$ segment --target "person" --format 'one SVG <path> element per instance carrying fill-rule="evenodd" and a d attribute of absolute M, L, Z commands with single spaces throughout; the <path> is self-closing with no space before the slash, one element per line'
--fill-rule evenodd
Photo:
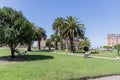
<path fill-rule="evenodd" d="M 88 58 L 90 54 L 90 51 L 87 51 L 84 55 L 85 58 Z"/>
<path fill-rule="evenodd" d="M 65 52 L 68 53 L 68 49 L 65 49 Z"/>
<path fill-rule="evenodd" d="M 17 53 L 19 53 L 21 52 L 17 50 L 19 49 L 15 49 L 16 54 Z"/>
<path fill-rule="evenodd" d="M 15 53 L 18 53 L 18 55 L 25 55 L 27 52 L 26 48 L 25 51 L 21 53 L 18 49 L 15 49 Z"/>

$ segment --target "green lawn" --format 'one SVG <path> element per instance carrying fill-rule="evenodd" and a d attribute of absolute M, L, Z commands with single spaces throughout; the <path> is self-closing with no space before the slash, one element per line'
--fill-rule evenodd
<path fill-rule="evenodd" d="M 91 56 L 96 56 L 105 57 L 114 58 L 118 57 L 117 51 L 111 51 L 113 52 L 107 51 L 101 51 L 103 50 L 99 51 L 99 54 L 91 54 Z M 74 53 L 81 54 L 82 54 L 82 55 L 86 52 L 78 50 Z M 90 51 L 94 53 L 96 51 Z M 97 50 L 97 52 L 98 52 L 98 51 Z"/>
<path fill-rule="evenodd" d="M 118 56 L 116 51 L 111 52 L 105 51 L 99 51 L 99 54 L 92 54 L 92 56 L 98 56 L 107 57 L 114 58 Z"/>
<path fill-rule="evenodd" d="M 55 54 L 47 52 L 28 52 L 26 56 L 23 58 L 27 58 L 23 61 L 10 61 L 12 62 L 4 61 L 0 61 L 0 79 L 3 80 L 65 80 L 76 79 L 86 77 L 91 77 L 107 75 L 114 74 L 120 74 L 120 61 L 118 60 L 107 60 L 101 59 L 89 58 L 85 58 L 77 56 L 64 55 L 60 54 Z M 10 55 L 10 51 L 7 49 L 0 49 L 0 55 L 1 57 L 5 55 Z"/>

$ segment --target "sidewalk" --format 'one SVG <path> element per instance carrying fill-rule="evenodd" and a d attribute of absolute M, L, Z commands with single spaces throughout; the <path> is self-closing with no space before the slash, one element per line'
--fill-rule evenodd
<path fill-rule="evenodd" d="M 118 75 L 116 76 L 108 76 L 99 78 L 91 79 L 87 79 L 90 80 L 120 80 L 120 76 Z"/>
<path fill-rule="evenodd" d="M 68 53 L 60 52 L 52 52 L 50 53 L 62 54 L 75 56 L 84 56 L 84 55 L 72 53 Z M 120 60 L 119 58 L 112 58 L 106 57 L 94 56 L 90 56 L 88 57 L 95 58 L 103 59 L 116 60 Z"/>

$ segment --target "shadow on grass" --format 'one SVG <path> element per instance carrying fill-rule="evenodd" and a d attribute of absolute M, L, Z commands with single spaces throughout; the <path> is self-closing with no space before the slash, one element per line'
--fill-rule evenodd
<path fill-rule="evenodd" d="M 74 53 L 80 54 L 84 54 L 86 52 L 82 51 L 75 51 Z"/>
<path fill-rule="evenodd" d="M 11 56 L 4 56 L 0 57 L 0 61 L 31 61 L 42 60 L 53 59 L 54 57 L 53 56 L 41 55 L 26 55 L 22 56 L 17 56 L 14 58 L 9 57 Z"/>
<path fill-rule="evenodd" d="M 33 50 L 35 51 L 30 51 L 33 52 L 53 52 L 55 50 Z"/>

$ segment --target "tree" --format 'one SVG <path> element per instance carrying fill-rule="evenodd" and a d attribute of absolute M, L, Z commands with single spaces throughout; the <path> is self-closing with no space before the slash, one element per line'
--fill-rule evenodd
<path fill-rule="evenodd" d="M 42 28 L 41 27 L 37 27 L 35 30 L 34 39 L 38 41 L 38 49 L 41 50 L 41 44 L 40 44 L 42 39 L 45 40 L 46 40 L 47 34 L 46 36 L 46 31 Z"/>
<path fill-rule="evenodd" d="M 58 38 L 59 36 L 60 41 L 59 39 L 61 48 L 62 50 L 62 30 L 64 27 L 64 18 L 60 17 L 57 17 L 53 23 L 53 26 L 52 24 L 53 28 L 54 32 L 55 30 L 55 34 Z M 56 50 L 58 46 L 58 44 L 57 46 L 58 42 L 58 39 L 56 39 Z"/>
<path fill-rule="evenodd" d="M 32 28 L 29 28 L 27 30 L 30 30 L 30 32 L 28 33 L 29 38 L 26 38 L 26 40 L 27 41 L 26 44 L 28 45 L 27 51 L 31 51 L 31 46 L 32 46 L 34 40 L 34 32 L 35 32 L 35 28 L 33 23 L 30 23 L 30 22 L 26 23 L 26 26 L 28 26 Z M 31 30 L 30 30 L 31 29 Z"/>
<path fill-rule="evenodd" d="M 81 40 L 79 44 L 79 48 L 82 49 L 87 46 L 88 47 L 90 47 L 90 42 L 88 38 L 86 36 L 85 38 Z"/>
<path fill-rule="evenodd" d="M 50 51 L 52 46 L 53 48 L 53 46 L 50 39 L 49 38 L 46 42 L 46 45 L 49 49 Z"/>
<path fill-rule="evenodd" d="M 84 46 L 83 50 L 86 52 L 89 51 L 89 47 L 88 46 Z"/>
<path fill-rule="evenodd" d="M 64 29 L 63 36 L 63 38 L 68 38 L 70 41 L 70 46 L 71 44 L 70 48 L 71 52 L 74 52 L 73 45 L 74 43 L 73 42 L 74 38 L 82 38 L 80 39 L 84 38 L 84 33 L 85 27 L 84 29 L 84 24 L 81 24 L 78 18 L 70 16 L 66 18 L 68 19 L 64 20 L 67 22 L 65 22 L 66 26 Z"/>
<path fill-rule="evenodd" d="M 118 44 L 114 46 L 114 50 L 115 48 L 118 52 L 118 56 L 119 54 L 120 48 L 120 44 Z"/>
<path fill-rule="evenodd" d="M 32 26 L 28 26 L 30 22 L 23 16 L 22 12 L 14 10 L 14 9 L 7 7 L 2 7 L 4 8 L 0 8 L 0 35 L 1 33 L 0 38 L 0 43 L 6 44 L 10 47 L 11 53 L 11 57 L 14 58 L 15 56 L 14 52 L 16 47 L 17 47 L 18 44 L 23 44 L 28 43 L 29 38 L 32 36 L 29 36 L 33 34 L 31 33 L 34 29 L 34 27 Z"/>
<path fill-rule="evenodd" d="M 111 46 L 103 46 L 103 48 L 105 48 L 108 52 L 110 48 L 111 49 L 113 48 Z"/>
<path fill-rule="evenodd" d="M 54 34 L 55 35 L 51 35 L 50 38 L 50 40 L 53 42 L 55 42 L 55 48 L 57 51 L 58 47 L 58 42 L 60 42 L 60 37 Z"/>

